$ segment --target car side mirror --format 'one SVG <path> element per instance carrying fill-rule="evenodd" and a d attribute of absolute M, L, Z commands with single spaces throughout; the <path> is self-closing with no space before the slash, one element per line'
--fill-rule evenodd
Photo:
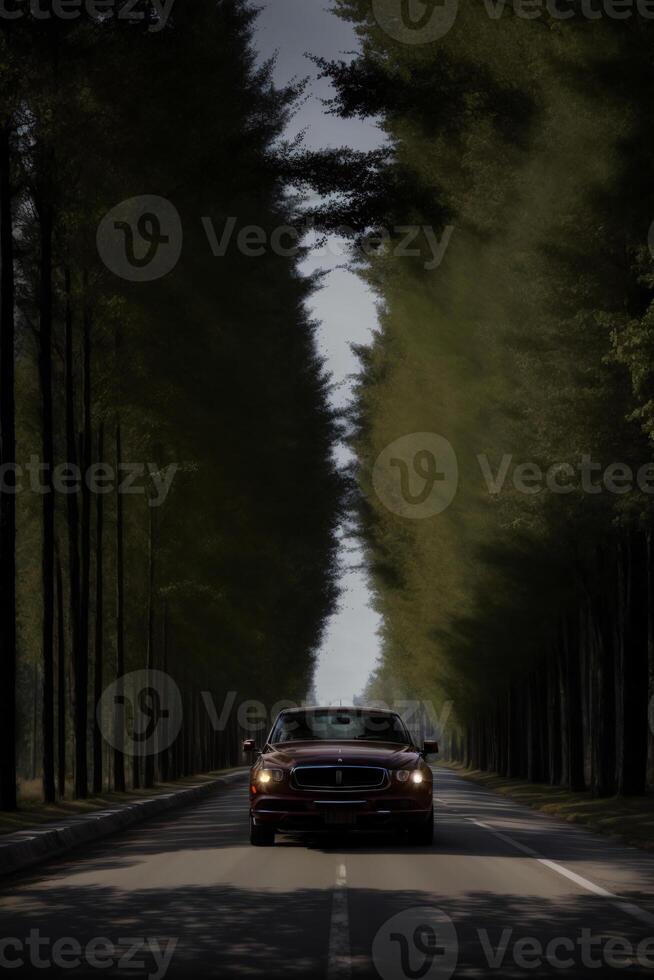
<path fill-rule="evenodd" d="M 246 754 L 251 754 L 256 753 L 259 751 L 256 745 L 256 739 L 247 739 L 243 741 L 242 746 L 243 752 Z"/>
<path fill-rule="evenodd" d="M 423 755 L 425 756 L 439 753 L 439 746 L 437 741 L 433 740 L 425 740 L 423 748 Z"/>

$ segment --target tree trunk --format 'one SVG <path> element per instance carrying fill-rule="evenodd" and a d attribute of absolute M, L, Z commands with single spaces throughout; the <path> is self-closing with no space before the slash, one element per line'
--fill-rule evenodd
<path fill-rule="evenodd" d="M 104 608 L 103 545 L 104 499 L 102 493 L 96 493 L 96 522 L 95 609 L 94 686 L 93 764 L 93 793 L 99 795 L 103 789 L 103 757 L 102 748 L 103 744 L 102 733 L 97 714 L 103 687 L 104 623 Z M 100 423 L 98 434 L 98 464 L 104 461 L 104 425 Z"/>
<path fill-rule="evenodd" d="M 42 407 L 42 438 L 45 491 L 43 495 L 42 556 L 42 589 L 43 609 L 42 632 L 43 677 L 42 727 L 43 731 L 43 793 L 45 802 L 55 802 L 54 745 L 54 561 L 55 535 L 55 497 L 52 483 L 54 448 L 52 361 L 52 261 L 53 211 L 50 202 L 41 200 L 39 206 L 41 252 L 40 257 L 39 311 L 40 333 L 40 355 L 39 359 Z"/>
<path fill-rule="evenodd" d="M 154 667 L 155 621 L 155 573 L 156 539 L 155 509 L 150 505 L 149 512 L 149 562 L 148 585 L 148 629 L 146 666 L 150 672 Z M 145 788 L 151 788 L 154 784 L 154 754 L 150 753 L 145 757 Z"/>
<path fill-rule="evenodd" d="M 515 685 L 511 684 L 507 693 L 507 770 L 506 775 L 510 778 L 516 777 L 520 775 L 520 769 L 519 758 L 520 754 L 518 740 L 524 738 L 524 732 L 520 732 L 516 717 L 517 709 L 515 691 Z"/>
<path fill-rule="evenodd" d="M 568 788 L 574 791 L 585 790 L 583 739 L 579 642 L 578 636 L 571 638 L 569 622 L 565 621 L 562 634 L 564 671 L 563 684 L 565 691 L 564 720 L 566 756 L 565 770 Z"/>
<path fill-rule="evenodd" d="M 648 715 L 649 719 L 648 734 L 648 771 L 647 782 L 650 787 L 654 786 L 654 557 L 652 532 L 648 529 L 646 537 L 647 557 L 647 605 L 648 627 Z"/>
<path fill-rule="evenodd" d="M 163 625 L 162 648 L 162 672 L 167 675 L 168 667 L 168 648 L 169 638 L 168 607 L 167 603 L 164 599 L 163 610 Z M 169 779 L 169 761 L 171 754 L 170 748 L 164 748 L 159 757 L 159 766 L 161 779 L 164 783 Z"/>
<path fill-rule="evenodd" d="M 89 613 L 91 602 L 91 496 L 86 477 L 92 460 L 91 395 L 91 315 L 86 294 L 87 284 L 85 276 L 85 290 L 83 320 L 82 355 L 83 398 L 83 430 L 80 455 L 84 477 L 82 481 L 81 497 L 82 501 L 81 532 L 81 562 L 79 676 L 78 761 L 77 769 L 80 774 L 77 782 L 76 793 L 81 798 L 88 796 L 88 761 L 87 756 L 88 730 L 89 642 Z"/>
<path fill-rule="evenodd" d="M 468 723 L 465 728 L 464 757 L 464 761 L 466 768 L 472 768 L 472 727 L 470 723 Z"/>
<path fill-rule="evenodd" d="M 13 225 L 12 210 L 10 132 L 6 127 L 0 130 L 0 458 L 5 470 L 5 492 L 0 493 L 0 808 L 9 811 L 17 808 L 16 757 L 16 516 L 15 481 L 16 448 L 15 425 L 15 293 Z"/>
<path fill-rule="evenodd" d="M 544 688 L 542 674 L 541 668 L 527 679 L 525 688 L 527 723 L 526 727 L 527 741 L 527 770 L 526 775 L 529 782 L 537 783 L 543 781 L 543 750 L 541 696 Z"/>
<path fill-rule="evenodd" d="M 56 549 L 57 601 L 57 735 L 58 754 L 57 758 L 58 788 L 59 797 L 64 798 L 66 791 L 66 758 L 67 754 L 66 737 L 66 647 L 63 580 L 62 565 L 58 549 Z"/>
<path fill-rule="evenodd" d="M 594 796 L 603 797 L 612 795 L 615 791 L 615 735 L 616 731 L 615 712 L 616 697 L 615 682 L 615 646 L 616 636 L 611 619 L 611 610 L 608 593 L 615 590 L 615 583 L 606 571 L 598 595 L 593 596 L 588 608 L 587 627 L 587 641 L 590 645 L 591 655 L 591 680 L 590 717 L 592 772 L 591 788 Z"/>
<path fill-rule="evenodd" d="M 32 712 L 32 743 L 31 766 L 31 779 L 36 781 L 38 774 L 38 732 L 39 726 L 38 722 L 39 716 L 39 708 L 38 689 L 39 685 L 38 668 L 38 664 L 36 660 L 34 664 L 33 679 Z"/>
<path fill-rule="evenodd" d="M 124 577 L 124 519 L 122 495 L 118 489 L 116 497 L 116 679 L 118 680 L 117 695 L 121 694 L 121 680 L 125 671 L 125 651 L 124 640 L 125 618 Z M 115 708 L 114 755 L 114 784 L 117 791 L 124 792 L 126 787 L 124 756 L 122 749 L 124 734 L 124 705 L 118 703 Z M 122 460 L 122 440 L 120 422 L 116 427 L 116 471 L 119 472 Z"/>
<path fill-rule="evenodd" d="M 562 778 L 561 758 L 562 754 L 561 735 L 561 706 L 559 686 L 559 660 L 555 653 L 548 658 L 547 685 L 547 718 L 548 772 L 548 779 L 551 785 L 560 785 Z"/>
<path fill-rule="evenodd" d="M 72 641 L 71 645 L 74 685 L 75 784 L 75 797 L 83 798 L 87 797 L 86 716 L 87 689 L 86 676 L 88 667 L 83 646 L 81 627 L 81 594 L 79 536 L 80 530 L 78 493 L 69 493 L 66 498 L 68 531 L 70 620 Z M 75 389 L 73 322 L 70 272 L 66 270 L 65 394 L 66 404 L 66 440 L 67 462 L 69 466 L 76 467 L 78 462 L 75 411 Z"/>
<path fill-rule="evenodd" d="M 621 637 L 619 645 L 619 669 L 621 683 L 618 689 L 621 700 L 618 706 L 618 716 L 620 721 L 619 742 L 620 749 L 617 764 L 617 788 L 619 793 L 626 795 L 644 794 L 646 787 L 648 727 L 648 607 L 647 578 L 647 541 L 642 533 L 632 531 L 619 557 L 620 573 L 619 601 L 621 610 Z"/>
<path fill-rule="evenodd" d="M 570 774 L 569 769 L 570 757 L 568 731 L 569 713 L 568 673 L 567 650 L 565 642 L 565 628 L 563 620 L 560 627 L 560 637 L 557 652 L 557 695 L 560 703 L 559 720 L 559 737 L 561 748 L 561 773 L 560 786 L 570 786 Z"/>

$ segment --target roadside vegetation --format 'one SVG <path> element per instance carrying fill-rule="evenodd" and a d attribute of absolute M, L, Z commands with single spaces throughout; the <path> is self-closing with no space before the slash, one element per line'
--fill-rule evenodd
<path fill-rule="evenodd" d="M 321 65 L 337 90 L 331 109 L 345 117 L 378 117 L 389 139 L 389 157 L 370 162 L 387 194 L 367 225 L 392 231 L 373 253 L 359 248 L 360 272 L 380 296 L 381 324 L 371 349 L 363 349 L 352 432 L 361 497 L 360 526 L 377 607 L 383 617 L 383 655 L 367 695 L 389 700 L 399 696 L 453 702 L 452 722 L 443 736 L 446 755 L 477 769 L 603 796 L 641 794 L 654 782 L 654 746 L 647 710 L 654 692 L 652 454 L 654 431 L 652 317 L 654 188 L 652 184 L 652 24 L 639 18 L 557 21 L 488 16 L 483 5 L 462 5 L 451 31 L 431 44 L 402 43 L 379 25 L 368 1 L 338 0 L 340 13 L 357 25 L 363 52 L 351 61 Z M 373 481 L 375 463 L 386 446 L 412 433 L 437 433 L 449 441 L 458 459 L 458 490 L 448 509 L 422 520 L 399 515 L 377 494 Z M 427 226 L 450 241 L 437 269 L 423 237 L 419 257 L 401 256 L 399 225 Z M 427 483 L 418 455 L 403 461 L 416 497 Z M 351 208 L 371 218 L 370 199 L 352 182 Z"/>
<path fill-rule="evenodd" d="M 85 799 L 75 798 L 73 784 L 67 787 L 66 795 L 60 796 L 52 803 L 43 803 L 42 780 L 22 781 L 20 807 L 13 811 L 5 810 L 0 811 L 0 835 L 15 833 L 70 818 L 121 807 L 136 801 L 201 785 L 234 770 L 227 769 L 191 775 L 163 781 L 160 777 L 152 787 L 126 788 L 123 792 L 107 789 L 98 795 L 91 794 Z"/>
<path fill-rule="evenodd" d="M 41 783 L 44 801 L 150 787 L 157 780 L 234 765 L 241 753 L 235 713 L 243 698 L 303 698 L 310 685 L 322 629 L 336 599 L 336 541 L 343 487 L 331 454 L 339 426 L 328 402 L 328 384 L 304 302 L 315 284 L 297 274 L 296 257 L 267 252 L 256 259 L 235 248 L 214 256 L 202 218 L 221 228 L 232 215 L 269 233 L 292 218 L 283 172 L 291 152 L 281 139 L 286 120 L 301 96 L 301 86 L 275 90 L 269 64 L 257 69 L 251 41 L 254 11 L 246 0 L 180 2 L 162 30 L 152 3 L 125 4 L 145 20 L 0 20 L 0 256 L 2 268 L 0 326 L 3 493 L 0 500 L 0 808 L 11 811 L 17 804 L 16 789 Z M 182 733 L 170 750 L 139 762 L 110 747 L 96 722 L 96 706 L 105 687 L 124 673 L 146 667 L 168 671 L 180 688 L 185 708 Z M 119 276 L 101 257 L 95 240 L 102 219 L 121 202 L 146 193 L 167 199 L 182 219 L 183 247 L 179 261 L 166 276 L 147 283 Z M 205 690 L 219 707 L 235 691 L 234 709 L 224 730 L 215 731 L 200 699 Z M 53 468 L 63 463 L 82 473 L 81 484 L 70 493 L 56 488 Z M 84 476 L 101 462 L 110 469 L 101 492 L 90 492 Z M 160 230 L 152 222 L 143 235 L 156 247 Z M 27 477 L 31 460 L 39 490 Z"/>
<path fill-rule="evenodd" d="M 645 795 L 601 797 L 593 796 L 590 791 L 574 792 L 559 786 L 554 787 L 548 783 L 533 783 L 519 779 L 511 779 L 480 770 L 467 768 L 461 763 L 446 763 L 440 763 L 460 775 L 492 791 L 558 819 L 585 826 L 594 831 L 620 840 L 645 850 L 654 850 L 654 797 L 651 791 Z"/>

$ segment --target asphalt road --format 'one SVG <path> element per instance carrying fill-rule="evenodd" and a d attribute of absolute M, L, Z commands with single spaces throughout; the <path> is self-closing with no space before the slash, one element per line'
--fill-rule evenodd
<path fill-rule="evenodd" d="M 275 848 L 252 848 L 248 842 L 246 782 L 222 791 L 199 805 L 170 814 L 29 873 L 6 879 L 0 889 L 0 976 L 202 978 L 304 978 L 334 980 L 381 977 L 385 980 L 446 980 L 450 977 L 592 977 L 654 976 L 654 857 L 522 808 L 439 769 L 435 786 L 437 833 L 433 847 L 413 848 L 395 839 L 373 837 L 324 840 L 282 837 Z"/>

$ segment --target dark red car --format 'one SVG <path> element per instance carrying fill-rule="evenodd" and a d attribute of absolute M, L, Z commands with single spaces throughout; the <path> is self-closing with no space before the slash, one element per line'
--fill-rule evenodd
<path fill-rule="evenodd" d="M 318 707 L 285 710 L 278 717 L 264 746 L 258 750 L 253 739 L 244 742 L 244 751 L 259 754 L 250 772 L 250 823 L 252 844 L 262 846 L 274 845 L 275 832 L 309 832 L 353 830 L 405 830 L 414 844 L 426 845 L 432 843 L 434 821 L 432 772 L 426 761 L 427 755 L 439 751 L 436 741 L 425 742 L 422 748 L 416 746 L 401 717 L 394 712 L 377 709 Z"/>

